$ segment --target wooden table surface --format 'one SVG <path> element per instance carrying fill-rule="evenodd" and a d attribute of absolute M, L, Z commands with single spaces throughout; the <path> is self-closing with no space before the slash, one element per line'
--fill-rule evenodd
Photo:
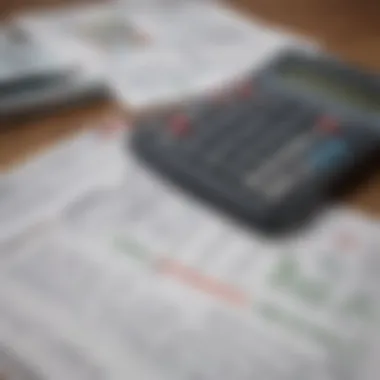
<path fill-rule="evenodd" d="M 320 42 L 324 47 L 348 60 L 371 69 L 380 70 L 380 3 L 376 0 L 243 0 L 231 0 L 230 2 L 237 8 L 300 33 L 305 34 Z M 62 110 L 54 114 L 18 124 L 10 123 L 3 123 L 0 134 L 0 168 L 3 169 L 26 159 L 33 153 L 40 150 L 81 127 L 99 119 L 120 112 L 116 105 L 109 102 L 92 104 L 85 107 Z M 356 207 L 375 216 L 380 216 L 380 157 L 375 157 L 366 167 L 361 169 L 358 175 L 352 177 L 344 192 L 339 192 L 339 197 Z"/>

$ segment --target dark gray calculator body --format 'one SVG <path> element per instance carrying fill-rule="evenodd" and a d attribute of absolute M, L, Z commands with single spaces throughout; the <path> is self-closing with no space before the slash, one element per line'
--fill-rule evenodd
<path fill-rule="evenodd" d="M 380 145 L 380 80 L 375 76 L 360 72 L 330 58 L 303 54 L 295 51 L 288 51 L 281 54 L 246 81 L 219 99 L 206 100 L 198 107 L 192 106 L 178 113 L 160 116 L 145 121 L 137 128 L 132 140 L 132 145 L 139 157 L 186 189 L 259 228 L 271 232 L 291 229 L 300 223 L 315 210 L 328 195 L 332 187 L 344 179 L 357 164 L 372 154 Z"/>

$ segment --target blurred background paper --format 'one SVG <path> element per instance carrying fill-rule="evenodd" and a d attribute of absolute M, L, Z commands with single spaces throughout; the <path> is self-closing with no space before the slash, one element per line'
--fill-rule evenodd
<path fill-rule="evenodd" d="M 70 50 L 70 44 L 80 44 L 86 46 L 94 55 L 94 59 L 103 65 L 104 76 L 121 104 L 128 107 L 139 108 L 171 103 L 185 99 L 215 88 L 246 74 L 277 51 L 288 46 L 311 46 L 310 42 L 274 29 L 258 22 L 249 22 L 234 12 L 214 2 L 173 1 L 169 2 L 152 1 L 139 4 L 124 2 L 117 2 L 104 6 L 76 8 L 65 11 L 36 14 L 26 14 L 18 19 L 18 24 L 23 28 L 35 34 L 50 35 L 52 39 L 64 41 L 66 49 Z"/>
<path fill-rule="evenodd" d="M 134 9 L 122 4 L 118 5 L 114 3 L 106 5 L 63 8 L 58 10 L 27 14 L 21 17 L 19 21 L 21 26 L 26 26 L 30 32 L 35 34 L 46 32 L 52 33 L 53 38 L 71 41 L 76 41 L 88 46 L 101 54 L 108 54 L 122 49 L 125 53 L 140 45 L 144 45 L 145 37 L 131 21 L 127 15 Z"/>

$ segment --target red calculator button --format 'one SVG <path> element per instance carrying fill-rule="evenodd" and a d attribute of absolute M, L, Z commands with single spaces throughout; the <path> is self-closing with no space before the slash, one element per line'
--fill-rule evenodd
<path fill-rule="evenodd" d="M 340 131 L 340 127 L 338 121 L 331 117 L 327 116 L 323 116 L 318 120 L 317 125 L 317 129 L 322 132 L 329 134 L 335 134 L 339 132 Z"/>
<path fill-rule="evenodd" d="M 175 115 L 170 121 L 169 126 L 172 133 L 177 136 L 182 136 L 187 135 L 190 131 L 191 127 L 189 118 L 185 115 Z"/>
<path fill-rule="evenodd" d="M 248 84 L 244 84 L 239 90 L 239 93 L 242 98 L 247 99 L 251 98 L 253 94 L 253 88 L 252 84 L 246 83 Z"/>

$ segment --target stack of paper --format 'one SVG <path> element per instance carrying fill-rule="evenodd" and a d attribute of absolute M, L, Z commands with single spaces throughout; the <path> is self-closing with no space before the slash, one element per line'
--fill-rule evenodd
<path fill-rule="evenodd" d="M 110 188 L 96 185 L 56 212 L 56 216 L 42 219 L 1 245 L 0 288 L 0 343 L 42 379 L 100 380 L 135 379 L 211 380 L 218 379 L 250 380 L 255 379 L 376 380 L 378 371 L 378 341 L 380 257 L 379 224 L 340 206 L 323 214 L 312 224 L 295 234 L 276 239 L 265 237 L 194 200 L 146 170 L 127 150 L 122 180 Z M 26 183 L 43 161 L 46 167 L 54 162 L 46 156 L 23 170 L 18 177 Z M 110 166 L 98 169 L 98 176 L 109 170 Z M 83 136 L 73 144 L 83 144 Z"/>

